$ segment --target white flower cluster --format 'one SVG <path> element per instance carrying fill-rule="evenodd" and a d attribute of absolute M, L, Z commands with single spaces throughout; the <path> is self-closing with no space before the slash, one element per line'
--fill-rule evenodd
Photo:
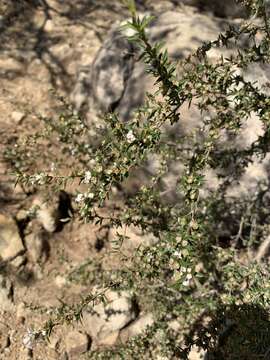
<path fill-rule="evenodd" d="M 76 150 L 78 149 L 72 148 L 71 151 L 71 155 L 74 156 L 76 155 L 78 151 Z"/>
<path fill-rule="evenodd" d="M 192 273 L 191 275 L 192 269 L 190 268 L 181 267 L 180 270 L 181 274 L 186 276 L 185 277 L 185 278 L 182 284 L 186 287 L 189 286 L 192 279 Z"/>
<path fill-rule="evenodd" d="M 47 179 L 47 175 L 44 173 L 40 173 L 35 175 L 30 176 L 29 181 L 31 185 L 36 185 L 34 184 L 43 185 L 45 184 Z"/>
<path fill-rule="evenodd" d="M 127 136 L 127 141 L 130 143 L 134 142 L 136 139 L 136 137 L 134 135 L 132 130 L 131 130 L 127 133 L 126 138 Z"/>
<path fill-rule="evenodd" d="M 80 193 L 78 193 L 75 199 L 75 202 L 79 203 L 83 201 L 84 199 L 84 194 Z"/>
<path fill-rule="evenodd" d="M 180 251 L 176 250 L 176 252 L 175 250 L 173 254 L 174 256 L 175 257 L 178 259 L 182 258 L 182 253 Z"/>
<path fill-rule="evenodd" d="M 86 171 L 84 175 L 83 183 L 88 184 L 89 184 L 92 177 L 91 173 L 90 171 Z"/>
<path fill-rule="evenodd" d="M 87 199 L 93 199 L 94 197 L 94 193 L 90 192 L 86 193 L 78 193 L 75 199 L 75 202 L 80 203 Z"/>

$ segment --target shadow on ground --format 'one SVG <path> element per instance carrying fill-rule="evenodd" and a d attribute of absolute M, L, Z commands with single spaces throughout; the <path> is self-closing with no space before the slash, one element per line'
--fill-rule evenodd
<path fill-rule="evenodd" d="M 270 360 L 270 325 L 269 312 L 259 305 L 244 304 L 240 305 L 224 306 L 219 308 L 215 314 L 208 314 L 213 320 L 206 326 L 201 325 L 202 319 L 194 325 L 193 329 L 187 338 L 188 343 L 195 335 L 199 346 L 209 350 L 204 360 L 257 360 L 259 359 Z"/>
<path fill-rule="evenodd" d="M 19 70 L 0 71 L 0 78 L 6 78 L 11 81 L 16 78 L 25 76 L 26 69 L 34 59 L 39 59 L 42 64 L 47 68 L 50 74 L 51 85 L 55 88 L 61 87 L 64 91 L 69 91 L 72 86 L 71 77 L 61 60 L 51 51 L 51 47 L 62 42 L 65 43 L 67 40 L 63 33 L 52 31 L 48 31 L 48 26 L 57 16 L 59 24 L 59 17 L 62 24 L 65 21 L 66 26 L 76 25 L 94 31 L 96 36 L 102 41 L 102 36 L 106 27 L 110 27 L 112 20 L 107 17 L 108 12 L 118 14 L 124 13 L 124 9 L 119 1 L 99 0 L 68 0 L 64 1 L 58 0 L 16 0 L 10 1 L 0 0 L 0 53 L 13 59 L 21 65 Z M 97 26 L 95 11 L 99 11 L 100 20 Z"/>

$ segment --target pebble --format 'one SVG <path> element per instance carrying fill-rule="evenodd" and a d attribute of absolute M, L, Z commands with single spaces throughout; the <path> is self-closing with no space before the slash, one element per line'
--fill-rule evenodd
<path fill-rule="evenodd" d="M 24 113 L 17 111 L 13 111 L 11 115 L 12 120 L 17 124 L 20 124 L 26 116 Z"/>

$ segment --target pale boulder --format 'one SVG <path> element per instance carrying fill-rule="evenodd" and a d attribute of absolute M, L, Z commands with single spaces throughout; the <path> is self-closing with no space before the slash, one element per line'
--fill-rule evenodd
<path fill-rule="evenodd" d="M 21 237 L 20 238 L 19 230 L 16 223 L 12 217 L 0 214 L 0 258 L 4 261 L 12 260 L 13 259 L 20 254 L 24 252 L 24 248 Z"/>
<path fill-rule="evenodd" d="M 124 343 L 132 337 L 137 336 L 144 332 L 147 328 L 149 326 L 153 325 L 154 321 L 153 315 L 149 313 L 150 314 L 143 314 L 141 315 L 133 322 L 127 327 L 121 330 L 119 338 L 120 338 L 120 341 Z"/>
<path fill-rule="evenodd" d="M 117 336 L 115 336 L 118 331 L 122 329 L 129 323 L 133 321 L 136 317 L 136 310 L 134 307 L 134 303 L 131 297 L 127 293 L 123 293 L 119 294 L 114 291 L 108 291 L 106 295 L 107 300 L 107 304 L 100 303 L 96 305 L 91 309 L 84 311 L 82 320 L 85 331 L 88 333 L 93 341 L 94 345 L 102 343 L 106 338 L 112 340 L 108 337 L 112 335 L 116 342 Z"/>
<path fill-rule="evenodd" d="M 74 360 L 78 359 L 78 356 L 84 353 L 88 350 L 89 346 L 89 337 L 84 333 L 82 333 L 76 330 L 73 330 L 68 333 L 65 339 L 65 345 L 69 360 Z"/>

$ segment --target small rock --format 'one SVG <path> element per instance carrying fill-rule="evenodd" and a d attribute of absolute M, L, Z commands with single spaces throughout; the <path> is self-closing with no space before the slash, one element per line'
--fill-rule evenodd
<path fill-rule="evenodd" d="M 13 309 L 12 294 L 12 285 L 9 279 L 0 274 L 0 310 L 3 311 L 9 311 Z"/>
<path fill-rule="evenodd" d="M 48 19 L 45 24 L 44 29 L 46 32 L 50 32 L 54 29 L 54 25 L 52 20 L 50 19 Z"/>
<path fill-rule="evenodd" d="M 12 119 L 16 124 L 20 124 L 26 116 L 24 113 L 17 111 L 13 111 L 11 115 Z"/>
<path fill-rule="evenodd" d="M 6 359 L 9 358 L 10 358 L 10 354 L 11 350 L 10 347 L 6 347 L 3 352 L 4 354 L 5 357 L 6 355 Z"/>
<path fill-rule="evenodd" d="M 90 312 L 84 311 L 83 316 L 83 323 L 85 331 L 90 335 L 93 341 L 98 344 L 111 334 L 117 331 L 122 329 L 130 322 L 136 318 L 136 308 L 129 294 L 125 293 L 118 294 L 117 292 L 111 291 L 106 292 L 106 297 L 109 303 L 105 304 L 101 303 L 93 307 Z"/>
<path fill-rule="evenodd" d="M 44 276 L 43 270 L 39 263 L 35 263 L 31 268 L 33 274 L 36 280 L 42 280 Z"/>
<path fill-rule="evenodd" d="M 145 330 L 146 330 L 147 326 L 151 326 L 154 322 L 154 319 L 152 314 L 146 314 L 142 315 L 128 326 L 121 330 L 120 334 L 120 338 L 121 342 L 125 342 L 130 338 L 136 336 L 140 334 Z"/>
<path fill-rule="evenodd" d="M 54 280 L 57 287 L 62 288 L 67 284 L 67 280 L 66 278 L 59 275 L 58 274 L 55 278 L 55 280 Z"/>
<path fill-rule="evenodd" d="M 205 355 L 206 355 L 205 351 L 201 350 L 197 347 L 196 346 L 192 346 L 191 350 L 188 356 L 188 360 L 200 360 L 205 359 Z"/>
<path fill-rule="evenodd" d="M 63 191 L 57 194 L 53 194 L 50 199 L 46 199 L 42 197 L 38 197 L 34 200 L 33 205 L 36 209 L 36 215 L 37 219 L 46 231 L 52 233 L 59 229 L 70 218 L 71 206 L 70 200 L 68 194 Z"/>
<path fill-rule="evenodd" d="M 22 209 L 20 209 L 16 215 L 16 220 L 19 222 L 26 222 L 29 216 L 29 214 L 26 210 Z"/>
<path fill-rule="evenodd" d="M 54 334 L 53 333 L 50 337 L 50 341 L 48 342 L 48 346 L 49 348 L 55 350 L 53 351 L 57 351 L 59 350 L 60 342 L 60 338 Z"/>
<path fill-rule="evenodd" d="M 87 351 L 89 347 L 89 337 L 85 334 L 75 330 L 73 330 L 67 334 L 65 341 L 67 354 L 68 354 L 69 359 L 72 360 L 78 359 L 78 356 L 83 353 Z"/>
<path fill-rule="evenodd" d="M 40 230 L 36 233 L 31 233 L 25 237 L 24 242 L 25 240 L 25 245 L 27 249 L 27 254 L 28 254 L 31 261 L 35 263 L 39 261 L 45 261 L 47 258 L 49 250 L 49 248 L 47 240 L 47 235 L 45 231 L 44 230 Z"/>
<path fill-rule="evenodd" d="M 23 317 L 18 317 L 17 320 L 17 325 L 23 325 L 24 324 L 26 319 L 24 318 L 26 317 L 21 316 Z"/>
<path fill-rule="evenodd" d="M 0 331 L 0 353 L 4 350 L 10 346 L 10 339 L 8 335 L 3 333 L 4 332 Z"/>
<path fill-rule="evenodd" d="M 37 219 L 44 229 L 52 234 L 55 230 L 56 231 L 59 219 L 58 208 L 58 202 L 56 199 L 56 203 L 53 204 L 45 201 L 45 200 L 40 198 L 36 198 L 33 203 L 34 207 L 36 207 L 36 213 Z"/>
<path fill-rule="evenodd" d="M 10 341 L 13 342 L 15 341 L 15 337 L 17 332 L 16 329 L 11 329 L 9 332 Z"/>
<path fill-rule="evenodd" d="M 23 324 L 25 321 L 26 316 L 27 312 L 27 310 L 24 303 L 22 302 L 21 302 L 17 305 L 16 310 L 16 314 L 17 322 Z"/>
<path fill-rule="evenodd" d="M 33 351 L 30 349 L 28 349 L 24 347 L 23 346 L 20 350 L 19 359 L 22 360 L 31 360 L 33 357 Z"/>
<path fill-rule="evenodd" d="M 111 333 L 107 336 L 101 339 L 98 344 L 97 348 L 100 347 L 110 347 L 116 344 L 119 337 L 120 332 L 118 330 Z"/>
<path fill-rule="evenodd" d="M 24 264 L 28 261 L 27 260 L 25 255 L 22 255 L 18 256 L 10 262 L 11 265 L 16 268 L 20 268 L 21 266 L 26 265 Z"/>
<path fill-rule="evenodd" d="M 0 214 L 0 255 L 3 260 L 11 260 L 24 251 L 24 247 L 15 221 L 10 217 Z"/>

